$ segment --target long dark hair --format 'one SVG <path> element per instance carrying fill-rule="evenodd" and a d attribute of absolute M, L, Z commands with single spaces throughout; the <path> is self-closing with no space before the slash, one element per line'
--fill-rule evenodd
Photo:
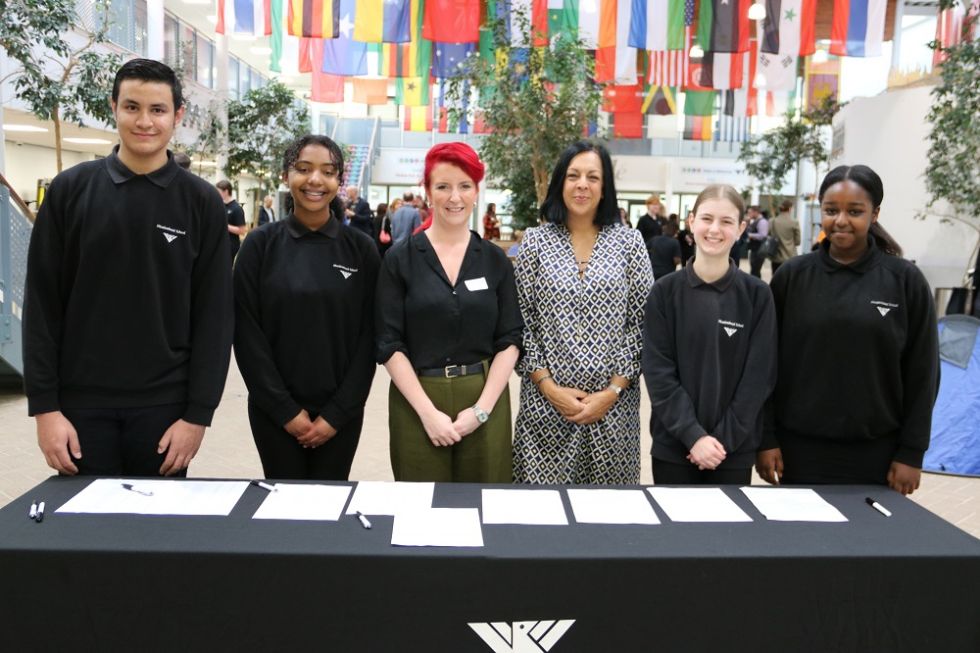
<path fill-rule="evenodd" d="M 874 210 L 879 210 L 884 195 L 883 183 L 879 175 L 867 165 L 858 165 L 849 166 L 839 166 L 830 171 L 823 180 L 819 189 L 818 198 L 821 202 L 826 192 L 831 186 L 846 180 L 851 180 L 867 192 Z M 892 236 L 881 226 L 880 221 L 875 220 L 868 229 L 878 248 L 887 254 L 900 257 L 903 255 L 902 248 Z"/>
<path fill-rule="evenodd" d="M 282 173 L 284 177 L 288 176 L 289 170 L 298 159 L 301 152 L 306 146 L 313 145 L 322 146 L 330 152 L 334 164 L 338 170 L 338 190 L 343 185 L 344 175 L 344 157 L 341 148 L 329 137 L 316 134 L 308 134 L 293 141 L 285 150 L 282 163 Z M 333 218 L 341 220 L 344 213 L 344 204 L 338 193 L 330 203 L 330 210 Z M 295 207 L 291 193 L 285 200 L 285 208 L 290 214 Z"/>
<path fill-rule="evenodd" d="M 595 152 L 600 158 L 602 169 L 602 197 L 599 202 L 593 224 L 601 226 L 620 224 L 620 220 L 611 158 L 607 149 L 601 144 L 587 140 L 580 140 L 569 146 L 561 155 L 553 171 L 546 197 L 540 208 L 539 214 L 544 221 L 562 225 L 567 224 L 567 211 L 563 197 L 563 188 L 567 171 L 573 158 L 585 152 Z"/>

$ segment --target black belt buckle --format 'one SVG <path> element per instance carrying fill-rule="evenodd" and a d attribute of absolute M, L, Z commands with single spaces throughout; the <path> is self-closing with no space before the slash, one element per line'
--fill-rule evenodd
<path fill-rule="evenodd" d="M 465 366 L 457 365 L 450 366 L 446 366 L 444 369 L 445 378 L 450 379 L 458 377 L 463 376 L 465 370 Z"/>

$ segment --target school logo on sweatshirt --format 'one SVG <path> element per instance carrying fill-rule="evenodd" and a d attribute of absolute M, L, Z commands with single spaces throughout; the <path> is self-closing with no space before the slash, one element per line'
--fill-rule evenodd
<path fill-rule="evenodd" d="M 572 626 L 576 620 L 563 620 L 523 621 L 508 623 L 503 622 L 481 623 L 469 623 L 470 628 L 487 644 L 494 653 L 534 653 L 550 651 Z"/>
<path fill-rule="evenodd" d="M 160 230 L 161 230 L 164 237 L 168 243 L 172 243 L 176 239 L 181 236 L 185 236 L 187 232 L 159 224 L 155 226 Z"/>
<path fill-rule="evenodd" d="M 347 279 L 351 276 L 358 271 L 358 269 L 345 266 L 334 263 L 333 266 L 336 269 L 342 274 L 345 279 Z"/>
<path fill-rule="evenodd" d="M 898 304 L 875 300 L 871 300 L 871 304 L 875 306 L 882 317 L 886 316 L 892 309 L 900 307 Z"/>
<path fill-rule="evenodd" d="M 743 324 L 735 322 L 719 319 L 718 322 L 723 328 L 726 334 L 731 338 L 740 329 L 744 328 Z"/>

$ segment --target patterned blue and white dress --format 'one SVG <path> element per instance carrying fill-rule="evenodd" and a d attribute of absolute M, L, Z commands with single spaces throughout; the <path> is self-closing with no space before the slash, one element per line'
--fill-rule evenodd
<path fill-rule="evenodd" d="M 560 484 L 639 484 L 640 468 L 640 367 L 643 313 L 646 299 L 654 281 L 648 254 L 639 232 L 618 224 L 601 228 L 588 266 L 580 279 L 569 231 L 564 226 L 549 224 L 526 231 L 515 266 L 518 297 L 525 324 L 523 341 L 525 353 L 517 369 L 522 378 L 514 444 L 514 476 L 517 483 Z M 548 402 L 529 378 L 533 371 L 547 367 L 556 383 L 591 393 L 606 388 L 614 374 L 632 381 L 602 420 L 590 425 L 579 426 L 567 420 Z"/>

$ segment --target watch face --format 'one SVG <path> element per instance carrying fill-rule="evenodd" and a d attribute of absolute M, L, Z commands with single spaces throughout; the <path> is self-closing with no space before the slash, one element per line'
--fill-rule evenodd
<path fill-rule="evenodd" d="M 480 408 L 474 406 L 473 409 L 478 421 L 482 424 L 487 422 L 489 418 L 489 414 Z"/>

